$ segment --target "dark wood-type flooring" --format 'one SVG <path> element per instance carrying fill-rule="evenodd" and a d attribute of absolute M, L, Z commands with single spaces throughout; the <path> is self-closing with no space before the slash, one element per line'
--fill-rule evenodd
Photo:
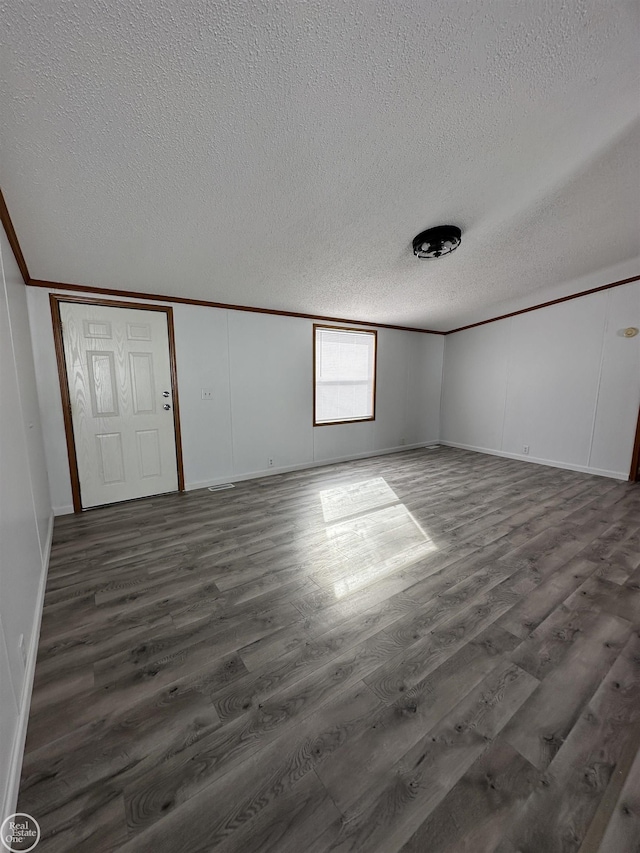
<path fill-rule="evenodd" d="M 424 449 L 239 483 L 234 490 L 167 495 L 56 519 L 19 805 L 40 821 L 43 835 L 38 852 L 343 853 L 453 853 L 626 853 L 640 848 L 640 485 L 446 448 Z"/>

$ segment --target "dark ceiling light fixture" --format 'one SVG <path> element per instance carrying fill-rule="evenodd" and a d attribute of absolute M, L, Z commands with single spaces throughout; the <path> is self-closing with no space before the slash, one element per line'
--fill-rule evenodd
<path fill-rule="evenodd" d="M 426 230 L 417 235 L 413 241 L 413 251 L 417 258 L 424 259 L 439 258 L 452 252 L 461 244 L 461 229 L 452 225 L 441 225 Z"/>

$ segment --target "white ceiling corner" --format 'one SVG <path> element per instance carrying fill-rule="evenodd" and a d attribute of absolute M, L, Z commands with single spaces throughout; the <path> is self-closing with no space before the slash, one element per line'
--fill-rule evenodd
<path fill-rule="evenodd" d="M 104 0 L 4 0 L 1 9 L 0 181 L 33 278 L 448 330 L 509 300 L 537 299 L 549 288 L 565 287 L 640 256 L 640 98 L 640 4 L 626 0 L 518 1 L 414 0 L 265 0 L 248 2 Z M 464 229 L 460 250 L 438 261 L 416 261 L 410 242 L 419 230 L 448 221 Z"/>

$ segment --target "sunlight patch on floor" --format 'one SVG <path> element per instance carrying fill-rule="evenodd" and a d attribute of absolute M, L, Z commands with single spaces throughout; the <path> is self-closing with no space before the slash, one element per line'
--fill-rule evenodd
<path fill-rule="evenodd" d="M 341 598 L 414 563 L 438 548 L 382 477 L 324 491 L 320 495 L 325 521 L 355 516 L 328 526 L 326 532 L 335 568 L 341 576 L 334 584 L 335 597 Z"/>
<path fill-rule="evenodd" d="M 320 497 L 324 519 L 327 524 L 347 517 L 361 514 L 383 506 L 399 502 L 399 498 L 383 478 L 380 477 L 320 491 Z"/>

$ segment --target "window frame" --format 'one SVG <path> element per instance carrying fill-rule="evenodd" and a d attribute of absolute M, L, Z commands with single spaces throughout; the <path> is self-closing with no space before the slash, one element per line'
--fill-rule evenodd
<path fill-rule="evenodd" d="M 377 330 L 368 328 L 357 328 L 329 325 L 325 323 L 313 323 L 312 337 L 313 349 L 312 389 L 313 393 L 313 428 L 317 427 L 356 423 L 365 423 L 375 421 L 376 415 L 377 380 L 377 367 L 378 349 Z M 372 395 L 372 415 L 366 417 L 317 422 L 317 338 L 316 334 L 318 329 L 333 331 L 368 334 L 373 336 L 373 372 Z"/>

